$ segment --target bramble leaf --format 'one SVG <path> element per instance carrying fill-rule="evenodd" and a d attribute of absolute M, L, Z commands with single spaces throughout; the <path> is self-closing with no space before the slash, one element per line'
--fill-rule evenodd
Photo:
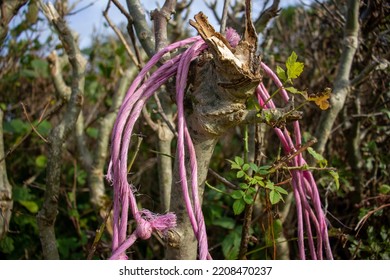
<path fill-rule="evenodd" d="M 244 164 L 244 160 L 240 157 L 236 156 L 235 158 L 235 162 L 240 166 L 242 166 Z"/>
<path fill-rule="evenodd" d="M 240 178 L 244 177 L 245 173 L 244 171 L 240 170 L 241 171 L 238 171 L 236 176 L 238 177 L 236 178 Z"/>
<path fill-rule="evenodd" d="M 286 194 L 287 196 L 288 192 L 286 190 L 279 186 L 275 186 L 275 190 L 282 194 Z"/>
<path fill-rule="evenodd" d="M 245 171 L 249 170 L 250 166 L 248 163 L 245 163 L 242 167 L 243 171 Z"/>
<path fill-rule="evenodd" d="M 246 204 L 253 204 L 254 201 L 253 196 L 249 195 L 245 195 L 243 198 Z"/>
<path fill-rule="evenodd" d="M 286 82 L 287 78 L 285 70 L 279 66 L 277 66 L 276 71 L 278 77 L 284 82 Z"/>
<path fill-rule="evenodd" d="M 294 87 L 286 87 L 285 90 L 293 94 L 301 94 L 303 93 Z"/>
<path fill-rule="evenodd" d="M 269 180 L 266 182 L 266 184 L 265 188 L 267 188 L 271 190 L 274 190 L 275 188 L 275 186 L 273 182 Z"/>
<path fill-rule="evenodd" d="M 281 199 L 282 201 L 282 197 L 280 193 L 275 190 L 271 190 L 269 194 L 269 198 L 272 205 L 277 204 Z"/>
<path fill-rule="evenodd" d="M 238 215 L 242 213 L 245 208 L 245 204 L 246 204 L 244 200 L 242 199 L 238 199 L 240 200 L 236 200 L 233 204 L 233 211 L 235 215 Z"/>
<path fill-rule="evenodd" d="M 252 162 L 248 164 L 250 165 L 250 166 L 254 173 L 255 171 L 255 174 L 258 170 L 258 166 Z"/>
<path fill-rule="evenodd" d="M 296 78 L 300 76 L 300 75 L 303 71 L 304 65 L 302 62 L 297 62 L 297 58 L 298 58 L 297 54 L 293 51 L 289 58 L 288 58 L 286 62 L 287 74 L 288 79 L 291 83 L 291 80 Z"/>
<path fill-rule="evenodd" d="M 330 170 L 329 173 L 333 178 L 335 182 L 336 188 L 336 190 L 338 190 L 340 186 L 339 179 L 339 175 L 336 171 Z"/>
<path fill-rule="evenodd" d="M 320 154 L 316 152 L 313 148 L 309 147 L 308 146 L 307 150 L 315 159 L 320 166 L 322 168 L 327 166 L 327 160 Z"/>
<path fill-rule="evenodd" d="M 241 190 L 236 190 L 232 192 L 231 195 L 232 198 L 238 200 L 236 199 L 241 199 L 244 195 L 245 193 Z"/>

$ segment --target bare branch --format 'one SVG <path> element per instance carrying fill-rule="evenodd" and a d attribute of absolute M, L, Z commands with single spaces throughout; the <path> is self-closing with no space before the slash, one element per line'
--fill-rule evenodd
<path fill-rule="evenodd" d="M 228 11 L 230 0 L 225 0 L 224 3 L 222 15 L 222 17 L 220 29 L 220 33 L 225 34 L 226 26 L 228 15 Z"/>
<path fill-rule="evenodd" d="M 145 18 L 145 12 L 140 3 L 139 0 L 126 0 L 127 4 L 130 14 L 133 19 L 133 24 L 138 35 L 138 38 L 142 46 L 146 52 L 149 57 L 152 57 L 155 52 L 155 41 L 152 33 L 149 27 Z"/>
<path fill-rule="evenodd" d="M 27 120 L 29 123 L 32 129 L 45 143 L 48 143 L 48 140 L 43 137 L 38 131 L 34 125 L 33 125 L 27 112 L 27 110 L 23 102 L 21 102 L 21 104 L 23 108 L 23 110 Z"/>
<path fill-rule="evenodd" d="M 270 20 L 278 15 L 280 11 L 279 6 L 280 0 L 274 0 L 271 6 L 263 11 L 262 12 L 259 16 L 257 20 L 255 22 L 256 31 L 259 33 L 261 33 L 266 27 L 266 26 Z"/>
<path fill-rule="evenodd" d="M 12 185 L 9 183 L 7 173 L 5 160 L 0 162 L 0 240 L 4 238 L 8 231 L 10 221 L 11 217 L 13 204 L 12 195 Z M 4 150 L 3 129 L 3 112 L 0 107 L 0 158 L 4 158 Z"/>
<path fill-rule="evenodd" d="M 58 205 L 60 184 L 62 160 L 63 145 L 71 131 L 74 129 L 83 102 L 84 86 L 84 77 L 86 62 L 84 58 L 81 54 L 75 38 L 64 19 L 61 18 L 52 4 L 48 3 L 47 5 L 40 1 L 40 7 L 47 18 L 53 25 L 56 29 L 65 51 L 67 53 L 69 62 L 72 67 L 71 94 L 66 110 L 58 125 L 53 128 L 49 136 L 49 143 L 50 141 L 47 169 L 46 186 L 43 205 L 37 216 L 37 220 L 43 253 L 44 259 L 59 259 L 54 227 L 55 222 L 58 211 Z"/>
<path fill-rule="evenodd" d="M 65 82 L 62 75 L 62 68 L 63 68 L 65 64 L 63 60 L 58 57 L 57 53 L 54 51 L 46 58 L 49 63 L 50 72 L 56 92 L 60 99 L 67 101 L 69 100 L 71 93 L 71 89 Z"/>
<path fill-rule="evenodd" d="M 111 1 L 109 1 L 106 8 L 103 12 L 103 15 L 107 21 L 109 25 L 114 31 L 124 46 L 126 50 L 126 51 L 131 59 L 138 68 L 141 68 L 140 64 L 139 64 L 137 59 L 126 40 L 124 36 L 117 26 L 112 22 L 108 15 L 108 13 L 110 6 Z"/>
<path fill-rule="evenodd" d="M 359 23 L 358 19 L 359 15 L 359 0 L 348 0 L 347 17 L 344 36 L 344 47 L 341 56 L 334 85 L 333 94 L 331 98 L 331 108 L 328 110 L 323 112 L 321 116 L 320 121 L 315 134 L 318 141 L 316 149 L 321 155 L 324 152 L 326 144 L 331 134 L 332 128 L 339 113 L 343 107 L 347 96 L 351 89 L 349 78 L 353 61 L 358 44 Z"/>
<path fill-rule="evenodd" d="M 163 6 L 160 10 L 156 9 L 151 13 L 151 17 L 154 22 L 155 40 L 155 50 L 156 52 L 167 46 L 168 42 L 167 27 L 172 14 L 175 13 L 176 0 L 166 0 Z"/>
<path fill-rule="evenodd" d="M 4 0 L 0 2 L 0 48 L 1 48 L 8 33 L 8 25 L 12 18 L 16 15 L 20 8 L 28 2 L 28 0 Z"/>

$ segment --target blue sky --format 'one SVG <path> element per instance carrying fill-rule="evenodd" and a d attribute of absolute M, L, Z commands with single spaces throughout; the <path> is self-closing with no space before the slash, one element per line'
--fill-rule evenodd
<path fill-rule="evenodd" d="M 105 27 L 105 20 L 102 14 L 103 11 L 106 7 L 108 0 L 81 0 L 77 7 L 79 8 L 87 6 L 93 2 L 93 5 L 67 18 L 71 27 L 71 28 L 80 34 L 80 43 L 82 48 L 87 47 L 91 40 L 91 34 L 110 32 L 111 34 L 112 30 L 109 28 Z M 216 25 L 215 19 L 205 4 L 205 0 L 194 0 L 192 5 L 190 18 L 199 11 L 203 11 L 209 18 L 212 24 Z M 116 7 L 112 5 L 109 14 L 110 18 L 117 24 L 125 21 L 123 15 L 118 11 Z M 141 0 L 141 2 L 145 7 L 147 4 L 146 11 L 150 11 L 156 8 L 157 4 L 161 6 L 166 0 Z M 308 3 L 312 2 L 312 0 L 306 0 L 302 1 L 298 0 L 281 0 L 282 7 L 294 4 L 301 2 Z M 253 0 L 254 11 L 256 9 L 256 5 L 262 7 L 264 1 L 260 0 Z M 218 10 L 222 12 L 223 1 L 218 0 Z M 126 0 L 118 0 L 125 8 L 126 6 Z M 70 0 L 71 3 L 76 0 Z"/>

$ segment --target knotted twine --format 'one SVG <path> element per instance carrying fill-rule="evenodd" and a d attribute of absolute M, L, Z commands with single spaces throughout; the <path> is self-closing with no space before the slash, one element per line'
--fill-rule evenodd
<path fill-rule="evenodd" d="M 107 178 L 112 184 L 114 189 L 112 254 L 110 259 L 127 259 L 126 250 L 132 246 L 137 239 L 149 239 L 153 231 L 158 231 L 165 234 L 176 226 L 176 218 L 175 213 L 157 214 L 145 209 L 139 210 L 136 203 L 135 194 L 137 190 L 127 179 L 127 161 L 133 128 L 141 113 L 143 107 L 154 92 L 176 74 L 177 128 L 178 132 L 177 149 L 179 168 L 179 175 L 184 201 L 191 225 L 198 242 L 198 259 L 211 259 L 208 249 L 206 229 L 198 192 L 197 166 L 195 150 L 184 115 L 184 96 L 190 64 L 208 46 L 199 35 L 169 45 L 154 55 L 137 76 L 130 87 L 121 106 L 112 132 L 111 145 L 111 158 L 108 169 Z M 294 170 L 292 181 L 298 216 L 298 242 L 300 258 L 305 259 L 304 231 L 303 226 L 305 222 L 308 238 L 309 248 L 312 259 L 322 259 L 323 244 L 325 244 L 325 251 L 328 259 L 332 258 L 328 239 L 325 218 L 322 210 L 317 187 L 311 172 Z M 275 131 L 282 143 L 285 152 L 289 153 L 301 145 L 301 137 L 299 123 L 294 121 L 295 146 L 286 128 L 282 131 L 276 127 Z M 148 73 L 166 53 L 176 50 L 192 43 L 183 53 L 178 54 L 158 68 L 153 74 L 140 85 Z M 271 99 L 266 103 L 269 98 L 269 93 L 261 82 L 255 92 L 262 108 L 276 108 Z M 261 66 L 281 90 L 282 97 L 287 102 L 289 98 L 277 76 L 262 62 Z M 226 37 L 232 47 L 236 47 L 240 39 L 239 35 L 232 29 L 228 27 Z M 194 200 L 191 201 L 186 173 L 185 158 L 186 148 L 190 161 L 191 193 Z M 137 225 L 136 229 L 131 234 L 127 236 L 129 209 Z M 299 154 L 292 162 L 292 166 L 300 166 L 306 162 Z M 314 224 L 317 235 L 317 249 L 314 245 L 310 220 Z M 312 209 L 307 197 L 313 202 L 314 209 Z"/>

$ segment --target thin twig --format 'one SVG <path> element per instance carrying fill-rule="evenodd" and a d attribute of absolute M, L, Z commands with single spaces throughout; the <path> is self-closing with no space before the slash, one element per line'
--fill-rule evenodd
<path fill-rule="evenodd" d="M 268 8 L 262 11 L 258 18 L 255 22 L 256 31 L 258 32 L 262 32 L 265 28 L 270 20 L 278 15 L 279 11 L 280 11 L 279 6 L 280 0 L 274 0 L 271 6 Z"/>
<path fill-rule="evenodd" d="M 137 139 L 137 143 L 136 148 L 134 153 L 130 159 L 127 170 L 128 172 L 129 174 L 130 172 L 132 167 L 137 156 L 140 149 L 141 144 L 143 139 L 143 137 L 138 135 Z"/>
<path fill-rule="evenodd" d="M 92 245 L 91 248 L 88 253 L 87 260 L 91 260 L 96 250 L 98 244 L 101 239 L 102 236 L 109 217 L 111 214 L 111 213 L 113 205 L 112 202 L 107 209 L 109 210 L 107 212 L 106 210 L 106 215 L 103 222 L 102 223 L 99 228 L 99 229 L 96 230 L 96 234 Z"/>
<path fill-rule="evenodd" d="M 158 124 L 155 123 L 152 119 L 149 112 L 148 113 L 147 109 L 145 105 L 142 109 L 142 114 L 146 122 L 151 128 L 153 131 L 157 131 L 158 129 Z"/>
<path fill-rule="evenodd" d="M 48 140 L 43 137 L 38 131 L 31 121 L 25 106 L 23 102 L 20 103 L 23 108 L 23 110 L 27 120 L 29 123 L 32 129 L 45 143 L 49 143 Z"/>
<path fill-rule="evenodd" d="M 134 21 L 133 20 L 131 16 L 125 9 L 118 1 L 119 0 L 111 0 L 114 4 L 120 11 L 128 20 L 130 22 Z"/>
<path fill-rule="evenodd" d="M 11 154 L 32 134 L 33 130 L 31 129 L 17 142 L 5 153 L 4 157 L 0 158 L 0 162 L 2 162 L 4 160 Z M 41 123 L 45 120 L 49 118 L 60 110 L 64 104 L 61 99 L 60 103 L 59 101 L 50 111 L 49 110 L 45 116 L 41 115 L 39 119 L 39 121 L 36 126 L 37 129 Z"/>
<path fill-rule="evenodd" d="M 216 172 L 210 168 L 208 170 L 210 175 L 211 175 L 224 184 L 228 187 L 235 190 L 240 189 L 240 188 L 231 182 L 227 180 L 227 179 L 220 175 Z"/>
<path fill-rule="evenodd" d="M 293 152 L 286 155 L 273 164 L 271 168 L 270 169 L 270 173 L 275 171 L 281 168 L 288 162 L 294 158 L 296 156 L 306 150 L 317 142 L 317 140 L 315 139 L 311 139 L 306 143 Z"/>
<path fill-rule="evenodd" d="M 158 110 L 157 111 L 158 115 L 159 113 L 160 115 L 171 131 L 176 137 L 178 136 L 177 132 L 174 127 L 174 126 L 168 118 L 166 114 L 165 113 L 160 100 L 156 93 L 155 95 L 154 93 L 154 98 L 156 102 Z"/>
<path fill-rule="evenodd" d="M 136 57 L 132 51 L 123 34 L 111 20 L 108 15 L 108 13 L 110 6 L 111 0 L 109 0 L 106 8 L 103 13 L 103 14 L 109 25 L 117 35 L 120 40 L 124 46 L 129 56 L 136 66 L 140 69 L 141 69 L 141 67 Z"/>
<path fill-rule="evenodd" d="M 371 216 L 375 213 L 379 211 L 384 208 L 389 207 L 390 207 L 390 202 L 389 204 L 385 204 L 380 206 L 377 208 L 370 211 L 365 215 L 362 217 L 358 223 L 355 228 L 355 232 L 357 230 L 355 237 L 357 237 L 364 224 L 368 219 Z"/>
<path fill-rule="evenodd" d="M 224 3 L 222 15 L 222 17 L 220 31 L 221 34 L 225 34 L 226 29 L 226 25 L 228 16 L 228 10 L 230 2 L 230 0 L 225 0 Z"/>

